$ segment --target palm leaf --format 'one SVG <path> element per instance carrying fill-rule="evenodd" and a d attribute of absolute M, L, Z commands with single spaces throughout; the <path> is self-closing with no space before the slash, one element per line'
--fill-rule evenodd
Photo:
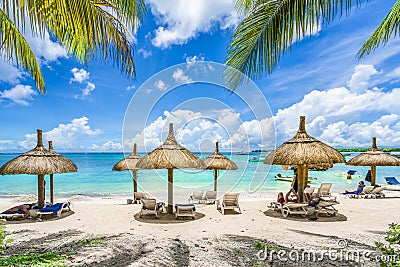
<path fill-rule="evenodd" d="M 389 41 L 391 37 L 395 37 L 396 35 L 400 34 L 400 0 L 398 0 L 385 18 L 374 32 L 363 45 L 357 54 L 360 59 L 368 55 L 374 51 L 378 47 L 385 44 Z"/>
<path fill-rule="evenodd" d="M 243 14 L 244 18 L 235 29 L 233 35 L 225 63 L 235 69 L 227 69 L 225 76 L 228 84 L 236 89 L 244 80 L 243 73 L 250 78 L 259 78 L 262 74 L 266 72 L 270 74 L 286 51 L 291 48 L 296 41 L 303 38 L 311 33 L 320 23 L 327 24 L 338 15 L 342 15 L 343 12 L 349 12 L 354 3 L 359 4 L 362 0 L 237 0 L 237 6 Z"/>
<path fill-rule="evenodd" d="M 0 8 L 0 50 L 4 52 L 2 52 L 5 59 L 10 61 L 14 61 L 18 67 L 21 66 L 25 70 L 31 74 L 34 80 L 39 91 L 44 93 L 45 83 L 41 72 L 40 67 L 35 56 L 26 40 L 22 34 L 18 29 L 14 23 Z"/>

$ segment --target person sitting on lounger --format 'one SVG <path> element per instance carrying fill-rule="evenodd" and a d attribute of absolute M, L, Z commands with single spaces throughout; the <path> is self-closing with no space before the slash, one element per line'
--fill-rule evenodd
<path fill-rule="evenodd" d="M 363 190 L 365 186 L 365 185 L 364 181 L 360 181 L 356 190 L 355 191 L 351 191 L 345 190 L 346 191 L 342 194 L 360 194 Z"/>
<path fill-rule="evenodd" d="M 18 205 L 20 206 L 16 206 L 9 209 L 4 212 L 11 213 L 20 213 L 17 211 L 23 211 L 24 217 L 23 217 L 24 219 L 28 217 L 30 214 L 28 209 L 32 206 L 29 205 Z"/>
<path fill-rule="evenodd" d="M 291 202 L 295 202 L 295 203 L 299 202 L 300 197 L 299 196 L 298 194 L 293 187 L 292 187 L 288 193 L 286 194 L 285 201 L 286 203 Z"/>
<path fill-rule="evenodd" d="M 280 192 L 278 195 L 277 200 L 278 203 L 283 204 L 285 203 L 285 199 L 283 193 L 284 192 Z"/>

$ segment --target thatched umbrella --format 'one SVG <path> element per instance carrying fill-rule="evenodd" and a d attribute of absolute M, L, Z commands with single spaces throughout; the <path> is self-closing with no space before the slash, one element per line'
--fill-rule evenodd
<path fill-rule="evenodd" d="M 353 158 L 346 163 L 347 165 L 360 166 L 371 166 L 371 185 L 375 185 L 376 181 L 376 166 L 400 166 L 400 159 L 387 153 L 381 151 L 377 148 L 376 141 L 376 137 L 372 137 L 372 147 L 368 151 L 364 152 Z"/>
<path fill-rule="evenodd" d="M 219 152 L 218 143 L 217 141 L 216 143 L 216 147 L 215 152 L 203 160 L 203 162 L 205 165 L 207 170 L 214 170 L 214 191 L 217 191 L 217 186 L 218 170 L 236 170 L 238 169 L 237 165 Z"/>
<path fill-rule="evenodd" d="M 3 165 L 0 169 L 0 175 L 15 174 L 38 174 L 38 205 L 40 209 L 44 206 L 44 174 L 49 174 L 75 172 L 77 171 L 77 166 L 70 160 L 54 152 L 50 152 L 43 147 L 42 136 L 42 131 L 38 129 L 37 132 L 37 144 L 35 148 L 11 160 Z"/>
<path fill-rule="evenodd" d="M 308 166 L 331 166 L 335 163 L 344 163 L 345 160 L 342 154 L 328 145 L 308 135 L 305 129 L 305 116 L 300 116 L 300 124 L 299 129 L 295 136 L 270 153 L 266 158 L 264 162 L 265 164 L 288 165 L 297 165 L 298 191 L 301 201 L 303 200 L 303 191 L 308 182 Z"/>
<path fill-rule="evenodd" d="M 137 192 L 137 170 L 139 170 L 136 166 L 137 162 L 142 158 L 136 153 L 137 145 L 135 142 L 133 152 L 127 157 L 121 160 L 113 166 L 113 171 L 118 171 L 131 170 L 133 175 L 133 183 L 134 193 Z"/>
<path fill-rule="evenodd" d="M 173 125 L 172 122 L 169 126 L 169 133 L 165 141 L 162 145 L 151 152 L 139 160 L 136 165 L 140 169 L 168 169 L 168 213 L 173 214 L 173 169 L 180 168 L 193 168 L 204 169 L 205 167 L 201 159 L 185 148 L 178 144 L 173 133 Z"/>

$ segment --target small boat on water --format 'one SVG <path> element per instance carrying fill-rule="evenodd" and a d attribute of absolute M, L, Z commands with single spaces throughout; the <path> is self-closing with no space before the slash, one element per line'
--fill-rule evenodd
<path fill-rule="evenodd" d="M 249 152 L 248 152 L 240 151 L 242 152 L 238 152 L 237 155 L 249 155 Z"/>
<path fill-rule="evenodd" d="M 347 178 L 349 174 L 350 175 L 352 176 L 349 178 L 362 178 L 362 175 L 356 174 L 354 174 L 358 171 L 353 170 L 349 170 L 349 171 L 337 174 L 334 174 L 334 176 L 339 177 L 343 177 Z"/>
<path fill-rule="evenodd" d="M 275 180 L 279 181 L 292 182 L 294 177 L 292 176 L 282 176 L 276 175 L 275 178 Z M 317 180 L 317 178 L 312 177 L 308 177 L 308 183 L 312 183 L 310 182 Z"/>
<path fill-rule="evenodd" d="M 263 162 L 265 159 L 265 157 L 251 157 L 253 158 L 249 159 L 249 162 Z"/>

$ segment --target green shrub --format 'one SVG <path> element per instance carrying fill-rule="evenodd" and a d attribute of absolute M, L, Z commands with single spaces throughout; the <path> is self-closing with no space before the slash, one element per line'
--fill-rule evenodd
<path fill-rule="evenodd" d="M 382 256 L 379 262 L 381 267 L 392 266 L 390 267 L 397 266 L 395 267 L 400 267 L 400 225 L 398 224 L 393 223 L 389 225 L 389 230 L 386 235 L 385 240 L 386 240 L 388 244 L 380 243 L 382 242 L 377 242 L 375 243 L 378 248 L 381 252 L 383 257 Z M 382 260 L 382 258 L 386 259 L 387 260 Z"/>

